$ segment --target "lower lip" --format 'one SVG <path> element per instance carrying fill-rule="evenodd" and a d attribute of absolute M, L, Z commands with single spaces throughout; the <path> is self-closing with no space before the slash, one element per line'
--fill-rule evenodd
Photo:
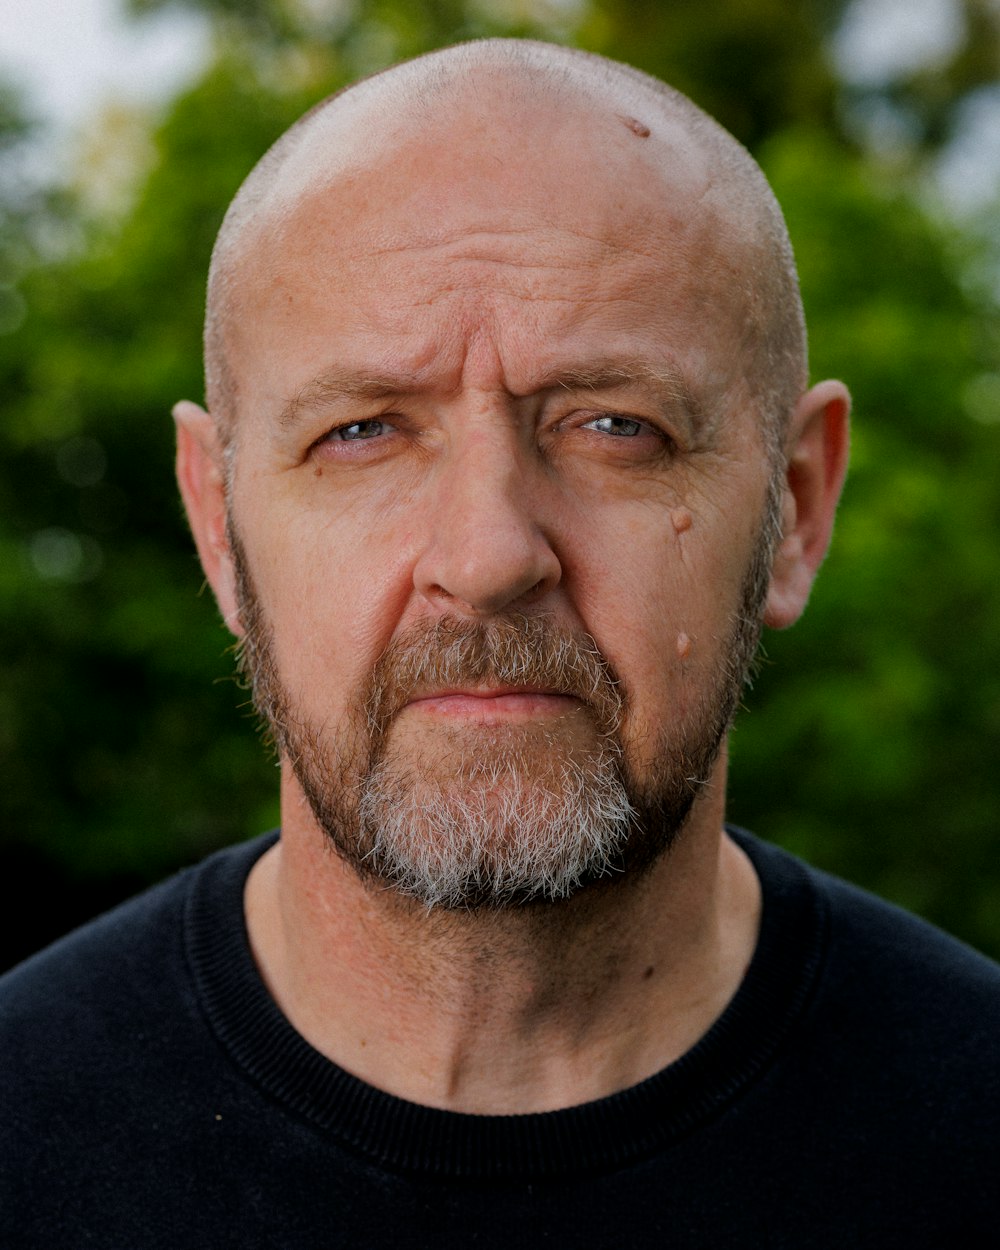
<path fill-rule="evenodd" d="M 491 695 L 449 694 L 415 700 L 408 705 L 408 710 L 454 719 L 467 719 L 481 721 L 531 719 L 562 716 L 574 711 L 579 705 L 577 700 L 568 696 L 530 692 Z"/>

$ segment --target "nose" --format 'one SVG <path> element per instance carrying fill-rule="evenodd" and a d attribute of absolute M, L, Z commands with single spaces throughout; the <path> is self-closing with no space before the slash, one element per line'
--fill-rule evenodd
<path fill-rule="evenodd" d="M 541 513 L 545 486 L 543 474 L 517 442 L 514 431 L 481 432 L 451 450 L 437 466 L 428 500 L 428 540 L 414 567 L 414 584 L 417 591 L 436 608 L 473 616 L 487 616 L 538 602 L 559 584 L 562 574 L 561 563 L 546 531 Z"/>

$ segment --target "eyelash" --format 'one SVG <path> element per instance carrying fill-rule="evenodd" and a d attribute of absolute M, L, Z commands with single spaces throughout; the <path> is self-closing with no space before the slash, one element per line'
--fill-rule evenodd
<path fill-rule="evenodd" d="M 596 411 L 586 415 L 588 420 L 574 424 L 575 428 L 596 436 L 625 443 L 636 441 L 640 446 L 645 444 L 647 438 L 660 439 L 672 449 L 674 441 L 644 420 L 624 413 Z M 364 418 L 337 425 L 315 441 L 314 448 L 334 444 L 348 449 L 363 443 L 381 441 L 383 436 L 399 432 L 399 428 L 387 415 Z M 556 432 L 564 428 L 564 422 L 559 421 L 554 428 Z M 604 423 L 605 429 L 596 428 Z M 362 454 L 359 446 L 356 454 Z"/>
<path fill-rule="evenodd" d="M 600 422 L 619 423 L 619 426 L 635 427 L 627 432 L 619 427 L 603 431 L 613 437 L 635 437 L 642 433 L 644 429 L 649 428 L 639 419 L 616 413 L 606 413 L 592 418 L 583 424 L 582 428 L 594 428 Z"/>
<path fill-rule="evenodd" d="M 356 442 L 365 441 L 376 436 L 388 423 L 379 418 L 369 418 L 336 427 L 328 432 L 321 441 Z M 380 427 L 378 431 L 360 435 L 355 438 L 344 437 L 347 431 L 358 429 L 363 427 Z"/>
<path fill-rule="evenodd" d="M 369 418 L 336 427 L 323 436 L 326 440 L 346 442 L 361 441 L 377 436 L 388 423 L 379 418 Z M 580 428 L 593 428 L 600 422 L 609 422 L 618 423 L 617 427 L 603 431 L 615 437 L 634 437 L 643 431 L 644 423 L 639 419 L 616 413 L 606 413 L 592 418 Z M 348 431 L 363 427 L 380 427 L 370 433 L 361 433 L 355 438 L 344 437 Z M 632 428 L 622 430 L 622 426 Z"/>

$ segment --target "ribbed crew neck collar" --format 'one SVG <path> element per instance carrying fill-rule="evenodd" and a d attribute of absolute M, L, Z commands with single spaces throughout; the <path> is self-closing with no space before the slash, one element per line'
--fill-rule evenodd
<path fill-rule="evenodd" d="M 658 1074 L 617 1094 L 564 1110 L 526 1115 L 490 1116 L 453 1113 L 408 1102 L 367 1085 L 317 1052 L 290 1025 L 266 990 L 253 962 L 244 921 L 243 890 L 252 865 L 274 840 L 274 835 L 213 855 L 193 875 L 186 910 L 186 945 L 197 992 L 210 1025 L 235 1064 L 272 1099 L 350 1149 L 391 1168 L 450 1178 L 535 1178 L 608 1171 L 644 1157 L 691 1132 L 733 1100 L 766 1069 L 812 994 L 825 948 L 826 913 L 811 877 L 796 860 L 738 830 L 730 830 L 751 858 L 762 884 L 763 910 L 758 944 L 744 979 L 724 1013 L 694 1047 Z"/>

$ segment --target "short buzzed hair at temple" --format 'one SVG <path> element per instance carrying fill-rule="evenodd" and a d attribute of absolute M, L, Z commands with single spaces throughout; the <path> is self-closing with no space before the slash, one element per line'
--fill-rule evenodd
<path fill-rule="evenodd" d="M 766 448 L 776 468 L 780 465 L 787 421 L 808 380 L 806 331 L 793 253 L 781 209 L 762 171 L 746 149 L 723 127 L 675 88 L 637 69 L 582 50 L 537 41 L 488 38 L 438 50 L 364 78 L 316 104 L 272 145 L 246 178 L 228 209 L 213 249 L 208 286 L 204 342 L 206 403 L 227 448 L 236 429 L 241 392 L 228 350 L 228 327 L 236 313 L 236 276 L 243 264 L 253 264 L 253 250 L 246 240 L 281 181 L 283 168 L 327 113 L 375 85 L 397 91 L 411 114 L 433 113 L 445 93 L 468 84 L 474 75 L 490 70 L 507 81 L 513 96 L 522 98 L 529 89 L 548 99 L 617 96 L 617 102 L 652 103 L 690 136 L 725 181 L 726 203 L 732 219 L 747 228 L 743 260 L 743 282 L 733 295 L 745 305 L 745 332 L 741 347 L 745 356 L 747 389 L 759 415 Z"/>

